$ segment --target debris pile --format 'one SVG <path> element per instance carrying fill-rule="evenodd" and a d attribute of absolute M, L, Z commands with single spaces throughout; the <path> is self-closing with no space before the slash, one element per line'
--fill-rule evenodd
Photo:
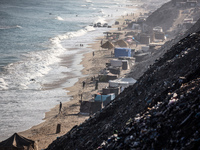
<path fill-rule="evenodd" d="M 64 149 L 152 149 L 170 149 L 174 148 L 179 149 L 199 149 L 200 133 L 200 84 L 200 32 L 196 33 L 193 33 L 181 40 L 169 50 L 148 69 L 139 79 L 134 85 L 127 88 L 119 95 L 106 107 L 100 112 L 98 112 L 93 116 L 80 125 L 73 128 L 65 135 L 56 139 L 47 149 L 51 150 L 55 149 L 59 150 Z"/>

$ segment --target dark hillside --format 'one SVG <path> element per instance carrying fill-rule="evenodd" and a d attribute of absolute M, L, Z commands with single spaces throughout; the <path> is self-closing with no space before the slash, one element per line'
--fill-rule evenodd
<path fill-rule="evenodd" d="M 200 89 L 199 85 L 200 79 L 200 32 L 196 33 L 192 33 L 177 43 L 170 49 L 145 72 L 143 76 L 139 78 L 138 82 L 134 85 L 128 88 L 103 110 L 92 117 L 79 126 L 75 126 L 70 132 L 54 141 L 47 149 L 49 150 L 78 149 L 96 149 L 102 144 L 102 149 L 130 149 L 134 148 L 143 149 L 159 149 L 163 148 L 168 149 L 179 148 L 188 149 L 199 148 L 200 135 L 199 133 L 200 126 L 199 122 L 200 116 Z"/>
<path fill-rule="evenodd" d="M 174 20 L 178 17 L 179 13 L 179 10 L 176 8 L 174 6 L 171 1 L 169 2 L 168 2 L 163 5 L 155 11 L 147 18 L 146 23 L 148 25 L 152 27 L 161 26 L 165 32 L 166 31 L 173 25 Z"/>

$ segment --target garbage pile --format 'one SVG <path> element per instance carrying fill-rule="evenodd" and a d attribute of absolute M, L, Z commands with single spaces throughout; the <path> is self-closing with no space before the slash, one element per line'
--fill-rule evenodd
<path fill-rule="evenodd" d="M 157 101 L 156 105 L 148 107 L 143 113 L 137 114 L 134 118 L 130 118 L 127 122 L 125 126 L 119 131 L 115 130 L 111 136 L 100 145 L 97 149 L 103 150 L 118 149 L 156 149 L 180 149 L 184 150 L 191 149 L 199 149 L 200 147 L 199 143 L 200 143 L 200 106 L 200 79 L 196 79 L 184 84 L 180 89 L 176 89 L 174 93 L 169 93 L 167 97 L 163 100 L 165 101 L 161 103 L 161 99 Z"/>
<path fill-rule="evenodd" d="M 145 72 L 134 85 L 127 88 L 119 95 L 106 107 L 100 112 L 98 112 L 80 125 L 73 128 L 65 135 L 56 139 L 47 149 L 52 150 L 75 149 L 80 150 L 85 149 L 99 149 L 103 150 L 118 149 L 194 149 L 200 149 L 200 84 L 200 31 L 189 35 L 180 41 L 170 49 Z"/>
<path fill-rule="evenodd" d="M 200 56 L 199 52 L 200 48 L 200 33 L 193 33 L 181 41 L 170 50 L 147 71 L 141 78 L 138 83 L 138 87 L 133 91 L 136 96 L 131 98 L 133 99 L 138 98 L 138 95 L 145 94 L 145 99 L 146 105 L 145 109 L 136 115 L 129 118 L 125 125 L 119 130 L 114 130 L 112 135 L 101 143 L 97 149 L 107 150 L 108 149 L 181 149 L 199 149 L 200 135 L 200 84 Z M 151 92 L 153 88 L 156 92 Z M 147 84 L 144 87 L 144 82 Z M 148 89 L 145 92 L 144 89 Z"/>

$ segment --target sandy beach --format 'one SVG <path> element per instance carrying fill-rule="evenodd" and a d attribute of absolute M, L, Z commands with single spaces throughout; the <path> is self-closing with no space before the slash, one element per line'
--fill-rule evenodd
<path fill-rule="evenodd" d="M 108 83 L 99 83 L 98 90 L 95 90 L 95 83 L 90 79 L 95 76 L 97 78 L 99 71 L 105 68 L 105 64 L 112 58 L 111 51 L 113 52 L 113 49 L 109 50 L 100 48 L 100 45 L 102 38 L 105 43 L 106 40 L 104 36 L 102 32 L 102 37 L 98 37 L 95 42 L 90 44 L 89 46 L 94 51 L 85 54 L 81 63 L 84 68 L 81 73 L 86 76 L 80 79 L 71 87 L 66 88 L 66 91 L 70 91 L 66 94 L 72 98 L 69 102 L 63 103 L 62 109 L 62 113 L 59 114 L 59 105 L 56 106 L 49 111 L 45 113 L 44 122 L 38 125 L 34 126 L 28 130 L 18 133 L 27 138 L 37 141 L 38 145 L 38 149 L 43 149 L 47 148 L 49 144 L 57 138 L 65 134 L 75 126 L 80 124 L 90 117 L 88 116 L 84 116 L 79 114 L 80 110 L 80 94 L 84 95 L 83 96 L 83 100 L 88 100 L 92 99 L 93 95 L 100 91 L 104 87 L 108 86 Z M 114 32 L 118 27 L 122 27 L 122 31 L 124 34 L 127 30 L 123 30 L 123 27 L 127 27 L 123 23 L 125 19 L 133 19 L 133 16 L 127 15 L 128 16 L 123 16 L 117 20 L 121 23 L 118 25 L 113 25 L 114 30 L 111 27 L 111 32 Z M 58 124 L 61 124 L 61 132 L 56 135 L 56 128 Z M 144 10 L 140 8 L 137 8 L 138 12 L 134 13 L 135 18 L 140 12 L 144 13 Z M 84 80 L 86 83 L 85 87 L 83 90 L 82 83 Z M 123 76 L 129 72 L 129 70 L 122 73 L 121 76 Z M 67 60 L 66 62 L 67 65 Z"/>

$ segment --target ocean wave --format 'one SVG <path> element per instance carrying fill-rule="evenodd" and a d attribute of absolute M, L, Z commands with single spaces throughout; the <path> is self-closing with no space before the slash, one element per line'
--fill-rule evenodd
<path fill-rule="evenodd" d="M 62 21 L 64 20 L 62 17 L 58 16 L 54 19 L 56 19 Z"/>
<path fill-rule="evenodd" d="M 7 84 L 2 77 L 1 79 L 0 77 L 0 90 L 3 90 L 8 89 L 8 85 Z"/>
<path fill-rule="evenodd" d="M 17 25 L 15 26 L 0 26 L 0 30 L 10 29 L 21 28 L 23 28 L 21 26 Z"/>
<path fill-rule="evenodd" d="M 94 3 L 90 0 L 86 0 L 87 3 Z"/>
<path fill-rule="evenodd" d="M 14 63 L 12 63 L 4 67 L 6 69 L 5 70 L 4 74 L 0 76 L 0 90 L 6 90 L 10 89 L 14 90 L 16 89 L 21 90 L 23 89 L 40 90 L 42 89 L 42 85 L 46 82 L 44 77 L 48 74 L 53 70 L 54 73 L 60 74 L 63 72 L 67 72 L 71 71 L 69 68 L 65 67 L 60 67 L 56 65 L 54 68 L 54 64 L 58 64 L 61 60 L 62 59 L 58 57 L 67 52 L 67 50 L 61 44 L 63 40 L 70 39 L 70 38 L 82 36 L 91 31 L 95 30 L 95 28 L 91 26 L 86 26 L 86 27 L 75 32 L 69 32 L 65 34 L 56 36 L 56 37 L 50 39 L 51 45 L 49 50 L 29 52 L 22 55 L 21 54 L 22 60 Z M 67 54 L 71 54 L 73 52 L 69 53 L 71 52 L 67 53 Z"/>
<path fill-rule="evenodd" d="M 68 32 L 62 35 L 58 35 L 58 36 L 51 39 L 51 41 L 52 43 L 58 45 L 56 46 L 60 47 L 60 43 L 62 39 L 63 40 L 69 39 L 75 37 L 82 36 L 88 32 L 95 30 L 95 28 L 91 26 L 87 26 L 83 29 L 81 29 L 77 31 L 73 32 Z"/>
<path fill-rule="evenodd" d="M 102 17 L 99 16 L 94 22 L 95 23 L 99 23 L 100 22 L 102 24 L 107 23 L 106 18 Z"/>

